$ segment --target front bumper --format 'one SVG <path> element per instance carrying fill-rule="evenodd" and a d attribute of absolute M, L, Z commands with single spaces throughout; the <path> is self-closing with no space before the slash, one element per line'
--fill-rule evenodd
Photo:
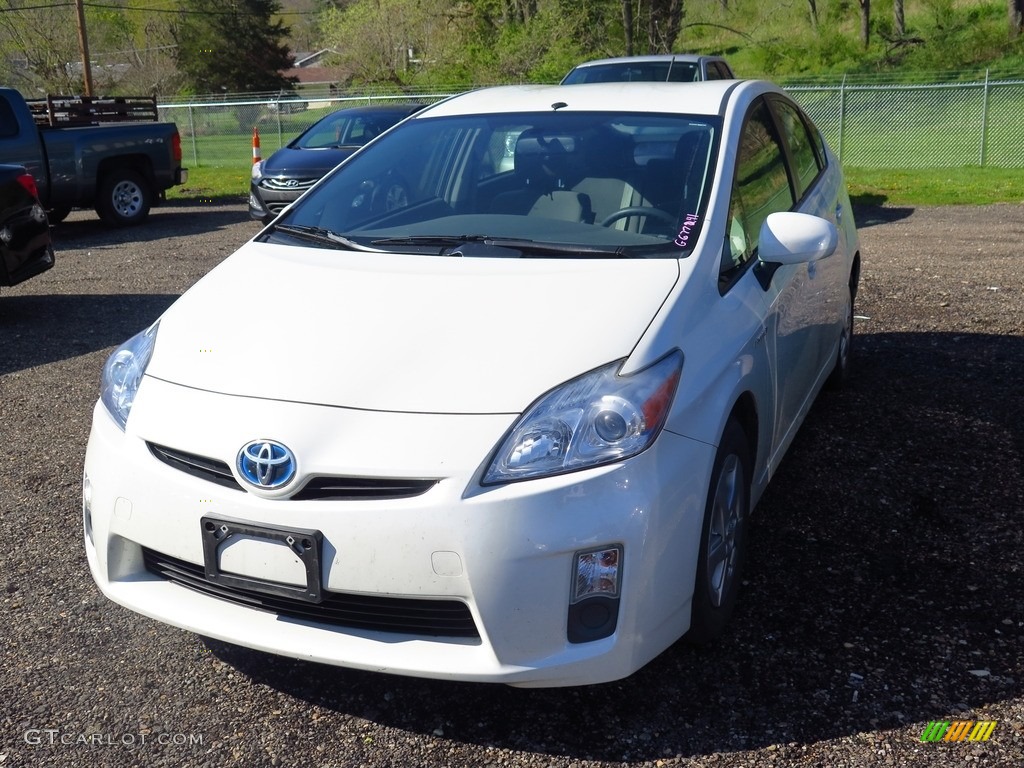
<path fill-rule="evenodd" d="M 263 221 L 268 221 L 278 215 L 289 205 L 295 201 L 309 188 L 315 183 L 318 179 L 282 180 L 271 178 L 264 178 L 258 183 L 250 182 L 249 212 L 251 218 Z M 290 181 L 295 182 L 295 187 L 283 187 Z"/>
<path fill-rule="evenodd" d="M 97 404 L 85 464 L 87 483 L 86 548 L 93 577 L 106 596 L 139 613 L 197 633 L 268 652 L 335 665 L 421 677 L 540 686 L 590 684 L 625 677 L 662 651 L 688 628 L 700 528 L 714 448 L 665 432 L 650 450 L 621 464 L 485 489 L 474 483 L 482 463 L 515 417 L 372 413 L 213 395 L 146 378 L 124 434 Z M 190 568 L 201 575 L 205 557 L 201 529 L 203 517 L 268 527 L 317 531 L 323 535 L 322 582 L 324 593 L 342 600 L 364 597 L 427 606 L 453 603 L 463 608 L 474 631 L 445 636 L 406 627 L 393 632 L 367 625 L 341 626 L 311 617 L 248 607 L 159 576 L 154 557 Z M 157 460 L 146 442 L 173 447 L 233 464 L 238 449 L 249 440 L 270 435 L 290 446 L 299 459 L 300 473 L 437 479 L 426 492 L 409 498 L 329 500 L 274 499 L 209 481 Z M 612 545 L 622 546 L 622 586 L 615 632 L 592 642 L 569 642 L 567 626 L 575 553 Z"/>

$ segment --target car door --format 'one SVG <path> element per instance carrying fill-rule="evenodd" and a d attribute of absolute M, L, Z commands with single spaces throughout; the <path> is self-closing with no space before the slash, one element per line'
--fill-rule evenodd
<path fill-rule="evenodd" d="M 808 265 L 808 270 L 814 284 L 813 306 L 817 311 L 816 326 L 821 355 L 820 365 L 830 369 L 846 309 L 847 262 L 842 256 L 848 252 L 843 216 L 847 215 L 843 202 L 845 198 L 839 176 L 828 164 L 819 133 L 804 113 L 790 100 L 777 94 L 769 98 L 790 162 L 791 176 L 798 200 L 797 210 L 826 219 L 836 226 L 840 240 L 834 255 Z"/>
<path fill-rule="evenodd" d="M 770 472 L 788 445 L 814 394 L 821 366 L 821 330 L 814 327 L 822 309 L 815 306 L 820 299 L 814 266 L 807 264 L 785 265 L 770 269 L 756 261 L 759 232 L 770 213 L 797 209 L 798 198 L 788 150 L 784 145 L 772 111 L 764 98 L 758 98 L 751 106 L 745 118 L 730 201 L 729 223 L 720 270 L 720 290 L 724 293 L 735 290 L 760 293 L 765 309 L 764 342 L 770 371 L 768 377 L 773 418 L 768 456 Z"/>

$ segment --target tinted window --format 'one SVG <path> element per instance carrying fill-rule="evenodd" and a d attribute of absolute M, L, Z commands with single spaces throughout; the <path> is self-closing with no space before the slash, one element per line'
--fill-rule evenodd
<path fill-rule="evenodd" d="M 797 109 L 788 102 L 774 98 L 773 103 L 776 110 L 784 137 L 790 151 L 793 163 L 794 181 L 797 187 L 797 196 L 801 198 L 817 177 L 821 169 L 820 160 L 806 123 Z"/>
<path fill-rule="evenodd" d="M 729 79 L 729 75 L 724 70 L 718 62 L 711 62 L 707 65 L 708 77 L 709 80 L 724 79 Z"/>
<path fill-rule="evenodd" d="M 728 276 L 751 259 L 756 249 L 760 228 L 767 216 L 773 212 L 789 210 L 794 204 L 782 148 L 777 138 L 771 117 L 764 101 L 759 99 L 748 116 L 741 139 L 730 207 L 730 224 L 721 269 L 723 275 Z"/>
<path fill-rule="evenodd" d="M 381 113 L 340 113 L 328 117 L 316 124 L 296 140 L 294 146 L 305 149 L 312 149 L 342 146 L 361 146 L 400 120 L 406 114 L 397 112 L 383 112 Z"/>
<path fill-rule="evenodd" d="M 18 135 L 19 130 L 16 118 L 8 102 L 0 97 L 0 137 L 8 138 Z"/>
<path fill-rule="evenodd" d="M 655 62 L 623 62 L 579 67 L 571 71 L 563 81 L 563 84 L 614 82 L 692 82 L 700 79 L 699 70 L 696 64 L 676 61 L 659 61 Z"/>

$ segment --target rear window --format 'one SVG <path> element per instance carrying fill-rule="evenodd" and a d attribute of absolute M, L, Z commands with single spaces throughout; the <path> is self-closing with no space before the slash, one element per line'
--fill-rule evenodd
<path fill-rule="evenodd" d="M 674 61 L 659 61 L 655 62 L 622 62 L 578 67 L 570 72 L 561 83 L 565 84 L 623 82 L 693 82 L 701 79 L 699 68 L 695 63 Z"/>

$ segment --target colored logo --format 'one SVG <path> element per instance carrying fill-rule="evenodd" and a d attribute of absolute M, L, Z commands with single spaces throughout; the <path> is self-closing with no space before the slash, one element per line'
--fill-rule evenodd
<path fill-rule="evenodd" d="M 290 449 L 278 442 L 271 440 L 255 440 L 245 445 L 238 453 L 236 464 L 241 477 L 255 487 L 265 490 L 271 490 L 282 487 L 291 481 L 296 473 L 296 460 Z"/>
<path fill-rule="evenodd" d="M 999 721 L 931 721 L 925 729 L 921 737 L 921 742 L 988 741 Z"/>

